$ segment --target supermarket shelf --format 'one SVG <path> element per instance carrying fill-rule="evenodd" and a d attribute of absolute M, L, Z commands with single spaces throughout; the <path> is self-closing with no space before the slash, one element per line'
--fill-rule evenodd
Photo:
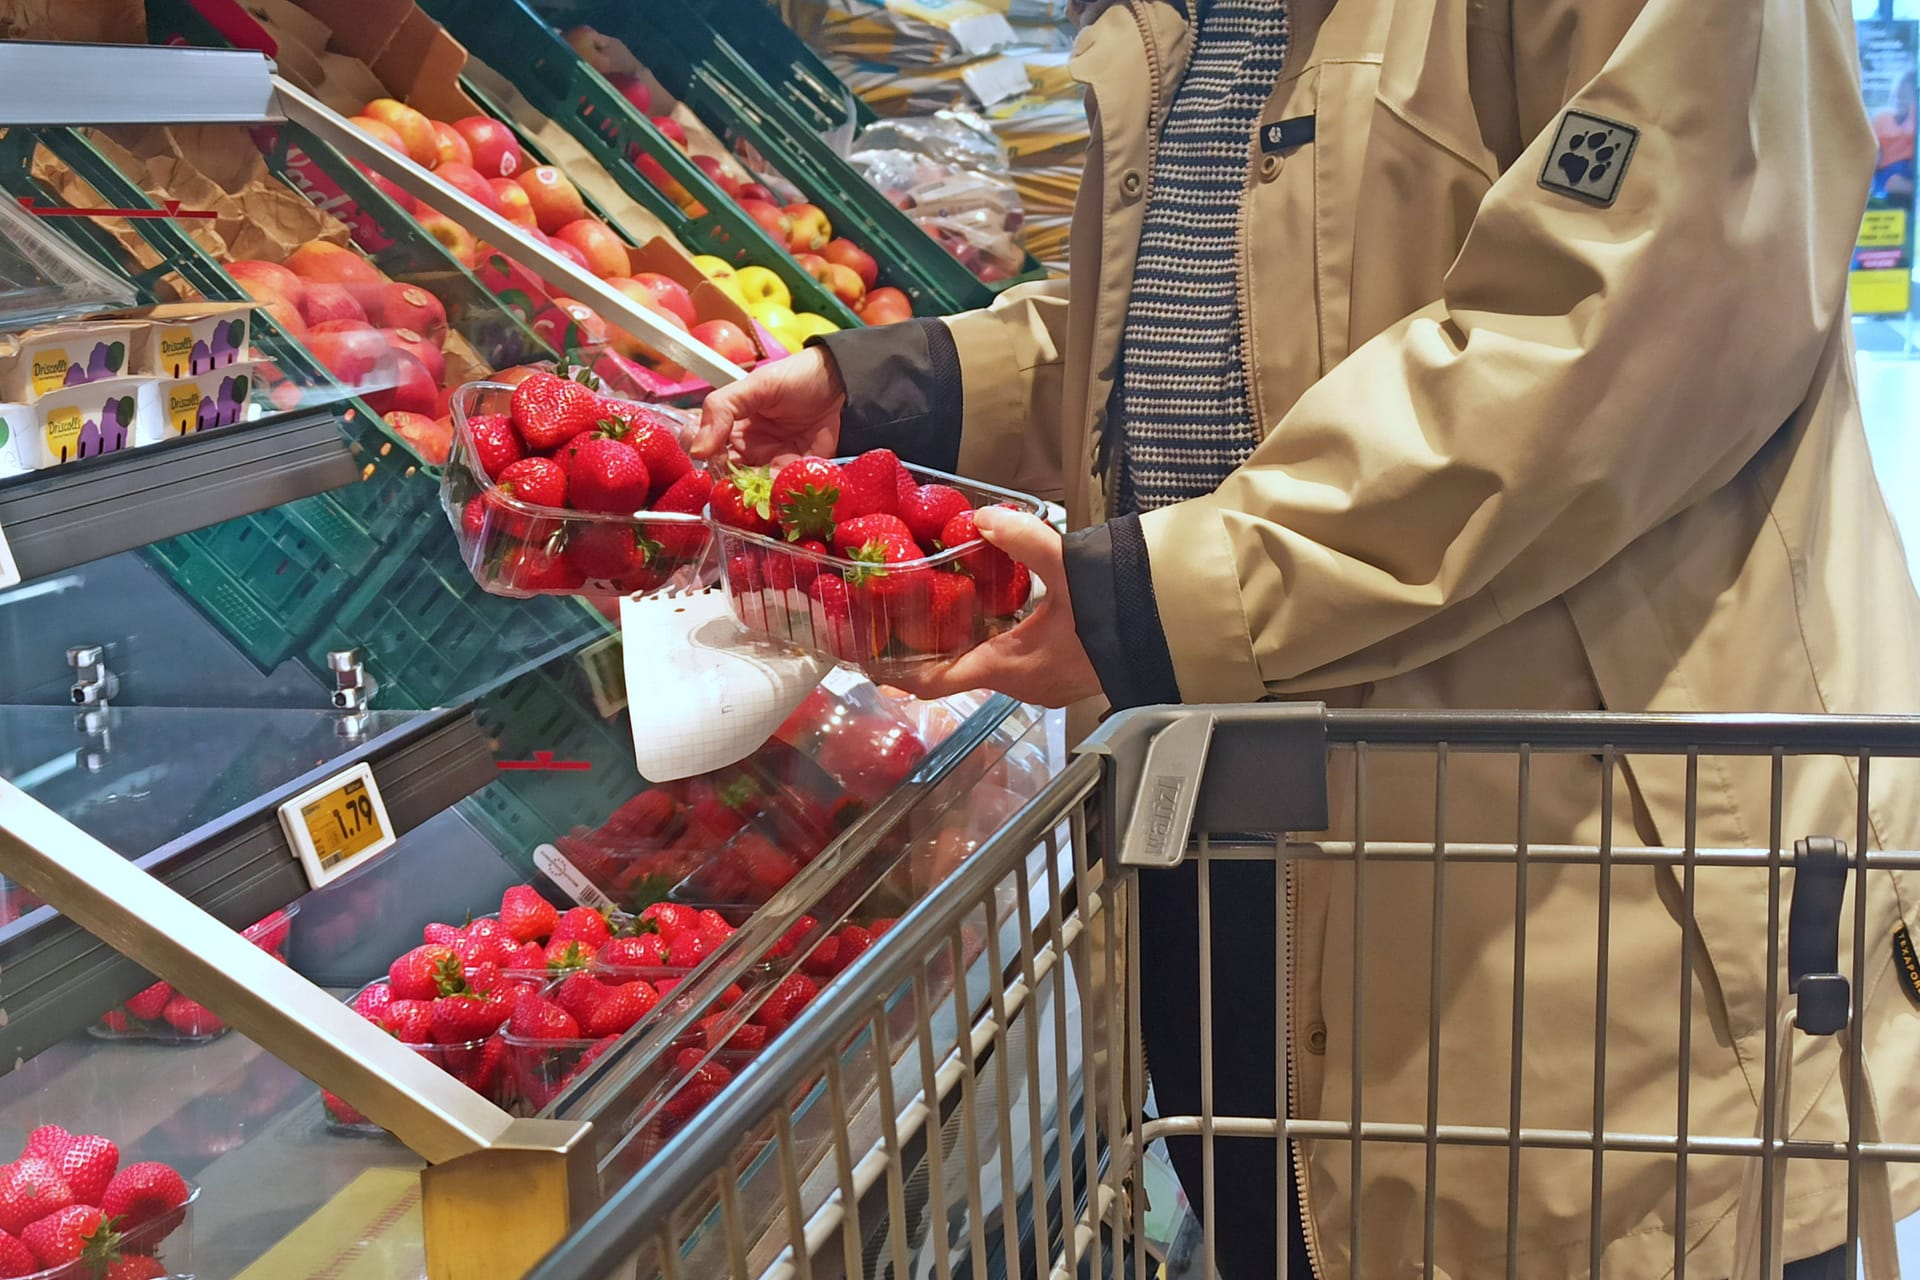
<path fill-rule="evenodd" d="M 0 121 L 8 125 L 71 126 L 126 124 L 253 123 L 274 117 L 273 63 L 254 52 L 148 46 L 10 42 L 0 45 Z"/>
<path fill-rule="evenodd" d="M 497 774 L 488 740 L 470 710 L 425 713 L 409 718 L 401 727 L 265 792 L 240 809 L 138 860 L 144 869 L 227 924 L 237 929 L 302 896 L 309 887 L 278 822 L 278 804 L 354 762 L 371 765 L 397 833 L 407 832 L 489 783 Z M 151 979 L 108 944 L 47 908 L 39 908 L 0 934 L 0 972 L 6 973 L 4 1025 L 0 1025 L 0 1063 L 24 1060 L 85 1029 L 102 1010 L 122 1001 Z"/>
<path fill-rule="evenodd" d="M 350 484 L 360 475 L 332 407 L 287 413 L 249 424 L 31 473 L 0 485 L 0 525 L 26 580 Z"/>

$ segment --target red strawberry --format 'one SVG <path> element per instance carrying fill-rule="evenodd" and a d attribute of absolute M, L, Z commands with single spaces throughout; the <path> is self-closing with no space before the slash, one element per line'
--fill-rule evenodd
<path fill-rule="evenodd" d="M 483 475 L 490 480 L 498 480 L 506 467 L 524 456 L 524 447 L 506 415 L 491 414 L 478 416 L 468 419 L 467 426 L 473 441 L 476 462 Z"/>
<path fill-rule="evenodd" d="M 478 1054 L 470 1055 L 470 1060 L 456 1073 L 466 1086 L 483 1096 L 492 1097 L 500 1080 L 506 1057 L 506 1044 L 499 1034 L 491 1034 Z"/>
<path fill-rule="evenodd" d="M 141 1162 L 125 1167 L 113 1177 L 101 1201 L 101 1210 L 118 1221 L 117 1225 L 124 1231 L 162 1218 L 186 1202 L 189 1191 L 184 1179 L 170 1167 L 160 1162 Z"/>
<path fill-rule="evenodd" d="M 841 507 L 845 518 L 850 519 L 876 514 L 898 515 L 899 493 L 897 479 L 902 469 L 898 457 L 889 449 L 874 449 L 863 453 L 841 467 L 845 491 Z"/>
<path fill-rule="evenodd" d="M 597 958 L 602 967 L 627 969 L 656 967 L 667 964 L 667 943 L 659 934 L 651 933 L 615 938 L 601 950 Z"/>
<path fill-rule="evenodd" d="M 554 508 L 564 507 L 568 500 L 569 474 L 560 464 L 549 458 L 532 457 L 521 459 L 508 465 L 500 475 L 497 487 L 499 491 L 519 501 L 536 506 Z"/>
<path fill-rule="evenodd" d="M 872 804 L 899 784 L 926 755 L 927 748 L 919 737 L 891 719 L 868 715 L 851 721 L 843 732 L 830 735 L 821 745 L 816 759 L 822 768 L 841 782 L 856 799 Z"/>
<path fill-rule="evenodd" d="M 500 913 L 500 922 L 512 938 L 520 942 L 543 940 L 551 935 L 559 919 L 559 910 L 530 885 L 517 885 L 508 888 L 503 895 Z"/>
<path fill-rule="evenodd" d="M 599 398 L 585 386 L 549 373 L 536 372 L 517 385 L 511 399 L 512 423 L 528 446 L 535 450 L 552 449 L 594 425 L 601 416 Z"/>
<path fill-rule="evenodd" d="M 575 939 L 562 939 L 557 937 L 548 944 L 545 954 L 545 967 L 550 974 L 559 974 L 588 967 L 595 961 L 598 948 Z"/>
<path fill-rule="evenodd" d="M 275 911 L 250 928 L 247 934 L 256 947 L 270 952 L 280 950 L 286 943 L 290 934 L 291 918 L 286 911 Z"/>
<path fill-rule="evenodd" d="M 650 490 L 650 480 L 645 464 L 634 449 L 619 440 L 589 438 L 574 454 L 566 470 L 568 489 L 573 506 L 578 510 L 629 515 L 645 507 Z"/>
<path fill-rule="evenodd" d="M 466 926 L 459 941 L 451 945 L 463 963 L 469 967 L 478 964 L 502 965 L 512 952 L 517 941 L 509 932 L 503 922 L 497 919 L 481 918 Z"/>
<path fill-rule="evenodd" d="M 785 591 L 792 588 L 803 589 L 817 577 L 824 567 L 820 560 L 813 557 L 830 557 L 833 553 L 826 543 L 814 538 L 804 538 L 794 543 L 791 553 L 767 551 L 764 558 L 765 585 L 776 591 Z"/>
<path fill-rule="evenodd" d="M 433 1039 L 436 1043 L 447 1045 L 465 1044 L 485 1039 L 505 1021 L 511 1011 L 504 1003 L 472 994 L 455 994 L 433 1001 L 430 1012 Z"/>
<path fill-rule="evenodd" d="M 385 983 L 376 983 L 364 989 L 354 1000 L 353 1009 L 362 1017 L 377 1023 L 383 1023 L 387 1013 L 394 1001 L 391 986 Z"/>
<path fill-rule="evenodd" d="M 226 1024 L 208 1009 L 183 995 L 176 994 L 163 1011 L 163 1020 L 178 1033 L 187 1036 L 210 1036 L 226 1030 Z"/>
<path fill-rule="evenodd" d="M 975 640 L 977 595 L 975 582 L 963 574 L 952 572 L 933 572 L 928 575 L 926 600 L 893 613 L 893 632 L 907 648 L 926 654 L 956 655 L 970 648 Z"/>
<path fill-rule="evenodd" d="M 926 554 L 913 539 L 895 534 L 881 534 L 870 538 L 852 550 L 849 556 L 858 568 L 847 571 L 850 585 L 864 588 L 887 606 L 887 618 L 894 620 L 901 618 L 908 607 L 918 607 L 928 590 L 931 571 L 922 564 Z"/>
<path fill-rule="evenodd" d="M 348 1125 L 361 1125 L 366 1123 L 366 1117 L 333 1093 L 323 1090 L 322 1095 L 323 1105 L 328 1114 L 341 1123 Z"/>
<path fill-rule="evenodd" d="M 594 1010 L 609 990 L 599 979 L 583 971 L 568 975 L 554 990 L 551 999 L 585 1028 L 588 1024 Z"/>
<path fill-rule="evenodd" d="M 88 1204 L 98 1204 L 119 1165 L 120 1153 L 113 1141 L 98 1135 L 78 1135 L 73 1138 L 54 1160 L 56 1169 L 80 1202 Z"/>
<path fill-rule="evenodd" d="M 696 917 L 698 930 L 716 943 L 723 941 L 735 932 L 734 928 L 719 912 L 709 908 L 700 910 Z"/>
<path fill-rule="evenodd" d="M 662 1111 L 673 1121 L 684 1122 L 706 1106 L 732 1080 L 732 1072 L 722 1064 L 710 1061 L 702 1063 L 702 1050 L 690 1048 L 682 1051 L 676 1060 L 676 1067 L 686 1075 L 686 1080 L 664 1106 Z"/>
<path fill-rule="evenodd" d="M 109 1224 L 101 1209 L 85 1205 L 72 1205 L 31 1223 L 23 1229 L 20 1238 L 45 1268 L 63 1267 L 85 1259 L 94 1270 L 101 1270 L 118 1255 L 119 1236 Z"/>
<path fill-rule="evenodd" d="M 850 924 L 843 927 L 837 936 L 839 944 L 839 965 L 843 970 L 847 967 L 873 944 L 874 936 L 866 929 L 856 924 Z"/>
<path fill-rule="evenodd" d="M 103 1275 L 102 1280 L 163 1280 L 168 1274 L 165 1266 L 154 1257 L 138 1253 L 126 1255 L 109 1265 Z"/>
<path fill-rule="evenodd" d="M 678 834 L 682 820 L 680 804 L 665 788 L 652 788 L 625 801 L 604 823 L 602 829 L 607 834 L 630 839 L 669 839 Z"/>
<path fill-rule="evenodd" d="M 709 936 L 701 932 L 690 930 L 681 933 L 669 942 L 668 963 L 671 968 L 691 968 L 702 962 L 713 951 L 714 943 Z"/>
<path fill-rule="evenodd" d="M 410 1045 L 422 1045 L 433 1043 L 431 1003 L 425 1000 L 394 1000 L 385 1011 L 383 1023 L 387 1030 L 403 1043 Z"/>
<path fill-rule="evenodd" d="M 423 926 L 423 942 L 427 944 L 451 945 L 462 937 L 462 927 L 440 922 L 433 922 Z"/>
<path fill-rule="evenodd" d="M 887 633 L 883 617 L 876 612 L 871 597 L 864 593 L 857 596 L 844 580 L 833 574 L 823 573 L 807 586 L 813 645 L 840 659 L 857 663 L 871 660 L 887 647 Z"/>
<path fill-rule="evenodd" d="M 626 440 L 645 464 L 651 483 L 651 494 L 662 495 L 672 486 L 695 470 L 693 463 L 670 426 L 653 422 L 635 422 Z"/>
<path fill-rule="evenodd" d="M 750 1023 L 737 1023 L 732 1015 L 716 1014 L 702 1022 L 707 1048 L 740 1053 L 753 1053 L 764 1047 L 769 1034 L 765 1027 Z"/>
<path fill-rule="evenodd" d="M 157 1021 L 161 1016 L 166 1005 L 173 998 L 173 989 L 166 982 L 156 982 L 128 999 L 125 1007 L 130 1014 L 144 1021 Z"/>
<path fill-rule="evenodd" d="M 440 994 L 438 976 L 446 962 L 457 958 L 451 946 L 439 944 L 424 944 L 405 953 L 391 964 L 388 975 L 394 1000 L 431 1000 Z"/>
<path fill-rule="evenodd" d="M 659 994 L 648 982 L 636 980 L 619 985 L 606 991 L 591 1013 L 586 1029 L 590 1036 L 620 1035 L 635 1025 L 659 1003 Z"/>
<path fill-rule="evenodd" d="M 24 1243 L 12 1235 L 0 1231 L 0 1277 L 26 1277 L 42 1269 L 38 1260 Z"/>
<path fill-rule="evenodd" d="M 871 921 L 868 928 L 871 937 L 876 941 L 892 928 L 898 922 L 893 918 L 878 918 Z"/>
<path fill-rule="evenodd" d="M 640 527 L 623 521 L 591 522 L 579 521 L 570 528 L 564 552 L 567 562 L 586 579 L 611 581 L 621 579 L 655 562 L 660 557 L 661 543 L 649 536 L 655 531 L 652 526 Z"/>
<path fill-rule="evenodd" d="M 536 941 L 530 941 L 522 945 L 509 955 L 508 959 L 502 967 L 507 972 L 519 973 L 539 971 L 545 968 L 545 945 Z"/>
<path fill-rule="evenodd" d="M 63 1127 L 56 1124 L 38 1126 L 29 1134 L 22 1152 L 23 1157 L 54 1158 L 73 1140 L 74 1135 Z"/>
<path fill-rule="evenodd" d="M 529 545 L 514 551 L 502 565 L 499 576 L 501 584 L 515 589 L 534 592 L 543 591 L 569 592 L 578 590 L 585 585 L 585 579 L 578 568 L 549 547 Z"/>
<path fill-rule="evenodd" d="M 774 477 L 771 501 L 775 522 L 789 542 L 811 537 L 826 540 L 831 537 L 838 517 L 837 508 L 844 493 L 843 478 L 838 466 L 824 459 L 808 456 L 786 463 Z"/>
<path fill-rule="evenodd" d="M 658 934 L 670 944 L 684 933 L 698 933 L 698 915 L 694 909 L 678 903 L 657 903 L 640 912 L 640 920 L 651 925 Z"/>
<path fill-rule="evenodd" d="M 965 494 L 949 485 L 934 483 L 921 486 L 900 495 L 900 514 L 921 546 L 932 547 L 940 540 L 945 525 L 955 515 L 972 508 Z"/>
<path fill-rule="evenodd" d="M 1031 589 L 1030 571 L 999 549 L 979 538 L 974 511 L 956 513 L 941 530 L 940 541 L 944 548 L 970 547 L 954 561 L 955 567 L 975 579 L 981 609 L 988 617 L 1010 616 L 1026 603 Z"/>
<path fill-rule="evenodd" d="M 818 995 L 819 989 L 811 979 L 802 974 L 794 973 L 785 978 L 766 999 L 751 1019 L 774 1034 L 784 1029 Z"/>
<path fill-rule="evenodd" d="M 852 558 L 855 551 L 873 541 L 888 537 L 912 538 L 911 532 L 903 520 L 893 514 L 873 514 L 849 520 L 836 525 L 832 541 L 833 548 L 842 558 Z"/>
<path fill-rule="evenodd" d="M 576 1020 L 556 1003 L 535 995 L 521 1001 L 510 1017 L 507 1028 L 509 1034 L 519 1038 L 534 1040 L 564 1040 L 581 1038 L 581 1030 Z"/>
<path fill-rule="evenodd" d="M 822 979 L 830 978 L 840 971 L 838 937 L 830 936 L 820 941 L 808 954 L 800 967 L 807 973 Z"/>
<path fill-rule="evenodd" d="M 117 1034 L 128 1034 L 134 1029 L 134 1021 L 125 1013 L 124 1008 L 113 1008 L 102 1014 L 99 1021 L 102 1026 Z"/>
<path fill-rule="evenodd" d="M 721 524 L 764 536 L 778 536 L 778 528 L 774 522 L 771 501 L 773 476 L 769 469 L 762 467 L 732 467 L 726 477 L 715 481 L 710 498 L 711 515 Z"/>
<path fill-rule="evenodd" d="M 783 959 L 793 954 L 818 927 L 818 921 L 810 915 L 803 915 L 795 923 L 768 951 L 766 958 L 770 960 Z"/>
<path fill-rule="evenodd" d="M 9 1166 L 0 1167 L 0 1230 L 17 1236 L 31 1223 L 74 1204 L 77 1198 L 61 1177 L 51 1159 L 30 1155 Z"/>
<path fill-rule="evenodd" d="M 655 514 L 679 514 L 697 516 L 706 508 L 714 487 L 711 475 L 703 469 L 690 469 L 660 492 L 651 509 Z M 669 562 L 690 562 L 704 552 L 710 535 L 703 522 L 691 521 L 684 522 L 654 521 L 649 523 L 647 532 L 659 543 L 662 555 Z M 655 475 L 656 490 L 660 483 Z M 654 474 L 650 464 L 649 475 Z"/>
<path fill-rule="evenodd" d="M 596 909 L 588 907 L 573 907 L 559 916 L 551 936 L 552 942 L 577 941 L 597 949 L 610 941 L 611 931 L 606 916 Z"/>

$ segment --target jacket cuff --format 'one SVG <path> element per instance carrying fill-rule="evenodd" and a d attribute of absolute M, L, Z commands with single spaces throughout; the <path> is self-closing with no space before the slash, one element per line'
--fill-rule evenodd
<path fill-rule="evenodd" d="M 905 462 L 953 473 L 959 459 L 961 420 L 961 382 L 959 356 L 951 333 L 939 320 L 919 319 L 886 326 L 844 330 L 811 338 L 806 344 L 823 348 L 838 370 L 847 397 L 842 416 L 839 451 L 848 456 L 876 448 L 890 448 Z"/>
<path fill-rule="evenodd" d="M 1182 700 L 1156 599 L 1146 542 L 1138 517 L 1126 516 L 1068 535 L 1062 548 L 1077 633 L 1113 709 L 1177 703 Z"/>

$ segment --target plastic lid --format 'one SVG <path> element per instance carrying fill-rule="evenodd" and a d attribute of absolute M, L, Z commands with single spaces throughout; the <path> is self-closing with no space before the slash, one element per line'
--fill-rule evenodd
<path fill-rule="evenodd" d="M 11 199 L 0 197 L 0 331 L 17 330 L 96 312 L 130 307 L 138 300 L 131 283 L 110 272 Z"/>

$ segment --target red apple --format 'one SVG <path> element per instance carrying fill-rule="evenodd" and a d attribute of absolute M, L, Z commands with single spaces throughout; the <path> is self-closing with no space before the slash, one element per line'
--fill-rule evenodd
<path fill-rule="evenodd" d="M 728 196 L 738 200 L 741 187 L 739 180 L 729 174 L 717 158 L 706 155 L 691 156 L 693 165 L 699 168 Z"/>
<path fill-rule="evenodd" d="M 832 283 L 830 271 L 831 263 L 819 254 L 807 252 L 794 254 L 796 261 L 811 277 L 830 288 Z"/>
<path fill-rule="evenodd" d="M 384 121 L 366 115 L 358 115 L 349 118 L 350 124 L 382 145 L 402 155 L 410 155 L 405 141 L 395 129 Z"/>
<path fill-rule="evenodd" d="M 307 287 L 301 306 L 302 315 L 309 327 L 316 328 L 329 322 L 350 321 L 363 325 L 367 324 L 369 314 L 353 291 L 344 285 L 325 283 L 313 283 Z"/>
<path fill-rule="evenodd" d="M 351 249 L 321 241 L 313 241 L 301 246 L 288 255 L 283 264 L 285 268 L 310 283 L 329 283 L 353 286 L 380 286 L 387 282 L 382 272 Z"/>
<path fill-rule="evenodd" d="M 334 334 L 347 334 L 375 331 L 373 326 L 363 320 L 348 318 L 341 318 L 316 323 L 311 326 L 310 333 L 315 336 Z"/>
<path fill-rule="evenodd" d="M 414 198 L 389 179 L 357 164 L 355 165 L 369 182 L 391 200 L 404 212 L 411 215 L 417 211 L 418 203 Z"/>
<path fill-rule="evenodd" d="M 430 121 L 435 135 L 439 166 L 454 163 L 472 167 L 473 155 L 468 142 L 449 124 L 438 121 Z"/>
<path fill-rule="evenodd" d="M 821 252 L 828 262 L 848 267 L 857 273 L 868 290 L 874 289 L 878 276 L 878 264 L 871 255 L 854 243 L 844 238 L 831 239 Z"/>
<path fill-rule="evenodd" d="M 600 220 L 589 216 L 566 224 L 555 235 L 555 239 L 572 245 L 584 255 L 590 271 L 602 278 L 624 275 L 632 269 L 626 245 L 619 236 Z"/>
<path fill-rule="evenodd" d="M 792 229 L 792 221 L 785 212 L 772 202 L 752 199 L 739 200 L 739 207 L 759 224 L 781 245 L 787 245 Z"/>
<path fill-rule="evenodd" d="M 423 215 L 419 220 L 421 227 L 443 244 L 451 255 L 463 266 L 470 268 L 476 266 L 479 260 L 479 244 L 472 234 L 444 214 L 434 212 Z"/>
<path fill-rule="evenodd" d="M 660 308 L 678 317 L 686 327 L 698 321 L 697 311 L 689 290 L 677 281 L 660 273 L 641 272 L 625 280 L 609 280 L 611 284 L 633 295 L 635 287 Z"/>
<path fill-rule="evenodd" d="M 839 299 L 850 307 L 857 307 L 867 295 L 866 285 L 853 269 L 837 263 L 830 263 L 826 265 L 831 278 L 825 281 Z"/>
<path fill-rule="evenodd" d="M 471 151 L 473 167 L 486 177 L 514 177 L 527 167 L 525 155 L 511 130 L 504 124 L 487 116 L 475 115 L 454 122 L 452 127 L 467 143 Z"/>
<path fill-rule="evenodd" d="M 790 230 L 787 245 L 792 252 L 816 252 L 824 248 L 833 238 L 831 225 L 824 211 L 809 203 L 797 203 L 786 207 L 784 213 L 790 218 Z"/>
<path fill-rule="evenodd" d="M 550 305 L 535 317 L 532 328 L 551 348 L 563 352 L 605 347 L 609 340 L 609 327 L 592 310 L 576 300 L 563 296 L 556 296 Z"/>
<path fill-rule="evenodd" d="M 626 73 L 615 72 L 605 75 L 611 86 L 624 97 L 643 115 L 651 112 L 652 102 L 651 89 L 642 77 Z"/>
<path fill-rule="evenodd" d="M 638 335 L 618 326 L 609 326 L 609 344 L 616 351 L 632 359 L 642 360 L 655 365 L 669 364 L 668 358 L 660 351 Z M 662 307 L 629 280 L 609 282 L 633 299 L 637 304 L 659 318 L 670 327 L 686 333 L 688 326 L 680 317 Z"/>
<path fill-rule="evenodd" d="M 394 409 L 385 415 L 386 425 L 414 450 L 427 465 L 440 466 L 445 464 L 450 452 L 452 433 L 451 423 L 443 415 L 438 419 L 423 414 Z"/>
<path fill-rule="evenodd" d="M 448 329 L 447 314 L 443 303 L 437 296 L 420 286 L 402 283 L 391 283 L 386 288 L 380 313 L 381 324 L 386 328 L 411 330 L 429 342 L 438 345 L 445 341 Z"/>
<path fill-rule="evenodd" d="M 470 165 L 458 162 L 444 162 L 437 171 L 436 175 L 472 200 L 495 213 L 503 213 L 497 196 L 489 181 Z"/>
<path fill-rule="evenodd" d="M 517 182 L 510 178 L 492 178 L 487 180 L 494 194 L 502 216 L 515 225 L 530 230 L 537 229 L 537 220 L 526 192 Z"/>
<path fill-rule="evenodd" d="M 537 372 L 544 372 L 531 366 L 516 366 L 496 371 L 487 380 L 517 387 L 523 381 Z"/>
<path fill-rule="evenodd" d="M 425 366 L 436 387 L 444 382 L 446 371 L 445 357 L 440 347 L 412 329 L 403 327 L 392 327 L 380 331 L 391 347 L 411 354 Z"/>
<path fill-rule="evenodd" d="M 393 377 L 391 386 L 368 390 L 365 395 L 368 406 L 383 416 L 390 412 L 405 412 L 427 415 L 432 412 L 438 388 L 422 361 L 405 350 L 388 348 L 393 364 Z M 384 345 L 385 339 L 376 334 L 376 339 Z"/>
<path fill-rule="evenodd" d="M 541 238 L 543 243 L 561 257 L 566 259 L 582 269 L 591 273 L 592 267 L 584 252 L 576 245 L 542 233 Z"/>
<path fill-rule="evenodd" d="M 287 336 L 304 343 L 307 335 L 307 327 L 297 305 L 281 299 L 261 303 L 261 309 L 267 313 Z"/>
<path fill-rule="evenodd" d="M 883 287 L 869 292 L 859 314 L 868 325 L 882 325 L 904 321 L 912 318 L 911 302 L 903 292 L 894 287 Z"/>
<path fill-rule="evenodd" d="M 777 201 L 772 191 L 765 186 L 757 182 L 748 182 L 741 184 L 737 199 L 741 201 L 753 199 L 777 205 Z"/>
<path fill-rule="evenodd" d="M 307 345 L 314 356 L 340 382 L 350 388 L 372 385 L 385 385 L 393 383 L 396 355 L 376 329 L 361 328 L 310 334 Z"/>
<path fill-rule="evenodd" d="M 738 325 L 726 320 L 711 320 L 693 326 L 690 333 L 693 338 L 719 355 L 737 365 L 751 365 L 757 358 L 757 352 L 750 338 Z"/>
<path fill-rule="evenodd" d="M 405 152 L 415 163 L 430 169 L 439 162 L 439 146 L 432 122 L 421 112 L 393 98 L 380 98 L 367 103 L 361 114 L 386 123 L 403 140 Z"/>
<path fill-rule="evenodd" d="M 518 175 L 516 179 L 528 195 L 539 229 L 549 234 L 556 234 L 562 227 L 588 216 L 584 202 L 578 191 L 558 168 L 543 165 L 534 167 Z"/>
<path fill-rule="evenodd" d="M 689 144 L 685 129 L 676 121 L 669 117 L 651 117 L 651 122 L 657 130 L 670 140 L 684 154 L 689 152 Z"/>
<path fill-rule="evenodd" d="M 591 27 L 582 25 L 570 28 L 563 33 L 563 38 L 582 60 L 604 75 L 617 71 L 619 67 L 619 60 L 614 41 Z"/>
<path fill-rule="evenodd" d="M 307 285 L 298 275 L 280 265 L 260 260 L 237 260 L 227 265 L 228 273 L 248 296 L 261 303 L 286 302 L 297 308 L 304 297 Z"/>

